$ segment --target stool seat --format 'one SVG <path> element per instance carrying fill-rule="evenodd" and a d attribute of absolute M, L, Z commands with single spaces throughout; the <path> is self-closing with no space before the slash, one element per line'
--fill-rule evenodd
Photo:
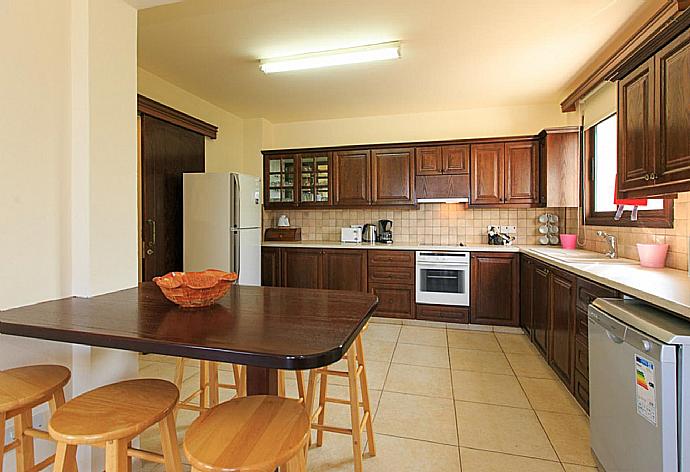
<path fill-rule="evenodd" d="M 156 379 L 136 379 L 104 386 L 83 394 L 66 403 L 55 412 L 49 423 L 49 432 L 55 440 L 71 445 L 94 444 L 136 436 L 169 415 L 175 407 L 179 397 L 179 392 L 176 386 L 168 381 Z"/>
<path fill-rule="evenodd" d="M 286 463 L 298 454 L 302 454 L 308 440 L 310 428 L 309 421 L 305 408 L 299 401 L 275 396 L 249 396 L 228 401 L 203 413 L 189 428 L 184 439 L 184 450 L 194 470 L 219 472 L 262 471 L 272 471 L 278 466 Z"/>
<path fill-rule="evenodd" d="M 69 381 L 71 375 L 69 369 L 58 365 L 36 365 L 0 371 L 0 412 L 10 413 L 14 410 L 20 410 L 36 406 L 49 400 L 55 390 L 61 390 Z M 7 414 L 8 419 L 14 414 Z"/>

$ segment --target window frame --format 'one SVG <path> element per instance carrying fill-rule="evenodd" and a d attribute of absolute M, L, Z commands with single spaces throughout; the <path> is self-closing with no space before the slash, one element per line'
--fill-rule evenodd
<path fill-rule="evenodd" d="M 584 181 L 583 190 L 584 194 L 582 199 L 584 208 L 585 225 L 598 226 L 656 228 L 673 228 L 674 220 L 674 199 L 664 199 L 663 209 L 642 211 L 638 212 L 638 221 L 631 221 L 627 213 L 618 221 L 614 220 L 615 211 L 595 212 L 594 172 L 595 134 L 595 126 L 614 115 L 615 113 L 607 116 L 594 125 L 584 131 L 584 162 L 583 177 Z"/>

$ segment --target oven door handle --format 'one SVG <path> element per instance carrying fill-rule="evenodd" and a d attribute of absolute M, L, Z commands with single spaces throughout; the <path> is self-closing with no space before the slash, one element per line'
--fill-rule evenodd
<path fill-rule="evenodd" d="M 429 263 L 417 262 L 417 267 L 419 268 L 434 269 L 438 270 L 457 269 L 469 269 L 469 263 L 445 263 L 441 264 L 435 263 Z"/>

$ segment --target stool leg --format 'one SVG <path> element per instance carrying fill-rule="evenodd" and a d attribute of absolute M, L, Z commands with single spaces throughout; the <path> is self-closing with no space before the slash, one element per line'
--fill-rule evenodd
<path fill-rule="evenodd" d="M 208 362 L 208 368 L 209 372 L 208 376 L 209 386 L 209 401 L 211 407 L 218 405 L 219 401 L 219 371 L 217 362 Z"/>
<path fill-rule="evenodd" d="M 349 349 L 347 360 L 348 370 L 350 404 L 352 435 L 352 441 L 354 461 L 354 466 L 355 472 L 362 472 L 362 466 L 361 436 L 360 423 L 358 389 L 357 383 L 358 381 L 356 355 L 354 346 Z"/>
<path fill-rule="evenodd" d="M 3 472 L 4 452 L 5 447 L 6 413 L 2 412 L 0 414 L 0 472 Z"/>
<path fill-rule="evenodd" d="M 286 472 L 306 472 L 306 459 L 304 449 L 300 448 L 298 452 L 294 457 L 289 460 L 284 468 Z M 280 471 L 282 472 L 282 467 Z"/>
<path fill-rule="evenodd" d="M 243 365 L 238 366 L 239 374 L 238 396 L 243 397 L 247 397 L 247 383 L 246 379 L 247 367 Z M 236 383 L 237 385 L 237 380 Z"/>
<path fill-rule="evenodd" d="M 206 393 L 208 384 L 207 369 L 207 365 L 208 365 L 207 361 L 200 361 L 200 382 L 199 386 L 201 391 L 199 398 L 199 404 L 201 408 L 208 408 L 207 401 L 207 397 Z"/>
<path fill-rule="evenodd" d="M 285 382 L 286 384 L 285 373 L 283 370 L 278 370 L 278 381 L 277 390 L 278 388 L 277 395 L 280 397 L 285 397 L 286 393 L 285 394 L 286 387 Z"/>
<path fill-rule="evenodd" d="M 105 472 L 127 472 L 128 454 L 127 448 L 128 442 L 121 440 L 113 440 L 111 441 L 107 441 L 105 447 Z"/>
<path fill-rule="evenodd" d="M 159 423 L 160 433 L 166 472 L 182 472 L 182 465 L 178 447 L 175 423 L 174 419 L 172 415 L 169 415 Z"/>
<path fill-rule="evenodd" d="M 176 369 L 175 373 L 174 382 L 179 391 L 181 396 L 184 378 L 185 363 L 185 359 L 179 356 L 176 361 Z M 180 408 L 176 406 L 174 414 L 176 418 L 179 412 Z M 179 399 L 182 400 L 182 398 Z"/>
<path fill-rule="evenodd" d="M 15 432 L 15 436 L 19 441 L 19 446 L 16 451 L 16 460 L 17 472 L 24 472 L 31 469 L 35 465 L 34 444 L 33 439 L 25 434 L 25 430 L 32 427 L 32 412 L 29 408 L 18 415 L 14 417 Z M 2 438 L 4 442 L 4 435 Z"/>
<path fill-rule="evenodd" d="M 319 414 L 317 420 L 317 424 L 322 426 L 324 425 L 325 415 L 326 399 L 327 391 L 328 375 L 324 373 L 320 373 L 320 378 L 319 405 L 320 409 Z M 322 446 L 323 442 L 323 436 L 324 434 L 322 429 L 317 429 L 317 447 Z"/>
<path fill-rule="evenodd" d="M 59 442 L 57 445 L 56 456 L 54 466 L 54 472 L 77 472 L 77 465 L 76 458 L 77 446 Z"/>
<path fill-rule="evenodd" d="M 364 414 L 367 415 L 366 422 L 366 428 L 368 440 L 368 448 L 371 456 L 376 456 L 376 451 L 370 402 L 367 376 L 366 371 L 364 353 L 362 339 L 361 335 L 357 337 L 356 342 L 357 361 L 362 367 L 360 383 Z"/>
<path fill-rule="evenodd" d="M 304 387 L 304 376 L 303 371 L 296 371 L 295 373 L 296 377 L 298 393 L 299 399 L 303 401 L 306 399 Z"/>

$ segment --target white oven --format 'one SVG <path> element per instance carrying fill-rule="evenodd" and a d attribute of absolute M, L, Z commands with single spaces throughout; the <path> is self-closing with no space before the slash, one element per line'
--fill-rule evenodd
<path fill-rule="evenodd" d="M 470 252 L 440 251 L 416 251 L 416 303 L 464 306 L 469 306 L 470 300 Z"/>

